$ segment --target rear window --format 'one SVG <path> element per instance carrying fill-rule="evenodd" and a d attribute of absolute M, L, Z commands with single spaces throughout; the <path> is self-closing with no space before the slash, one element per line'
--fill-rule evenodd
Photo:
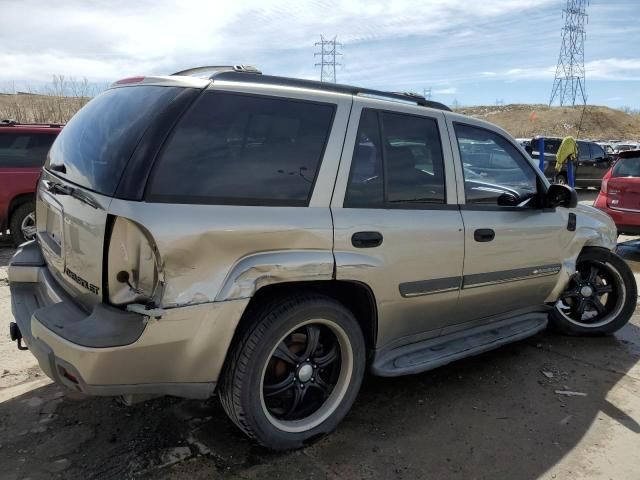
<path fill-rule="evenodd" d="M 181 119 L 155 165 L 148 193 L 148 200 L 162 202 L 249 205 L 278 205 L 303 206 L 308 204 L 332 123 L 335 105 L 279 98 L 215 92 L 207 92 Z"/>
<path fill-rule="evenodd" d="M 45 166 L 72 182 L 102 194 L 113 195 L 127 162 L 150 122 L 175 98 L 182 87 L 144 86 L 112 88 L 93 99 L 75 115 L 62 131 L 52 146 Z"/>
<path fill-rule="evenodd" d="M 48 151 L 56 137 L 55 134 L 47 133 L 0 133 L 0 168 L 37 168 L 43 166 Z"/>
<path fill-rule="evenodd" d="M 634 157 L 632 158 L 624 158 L 619 160 L 615 165 L 612 171 L 612 177 L 640 177 L 640 157 Z"/>

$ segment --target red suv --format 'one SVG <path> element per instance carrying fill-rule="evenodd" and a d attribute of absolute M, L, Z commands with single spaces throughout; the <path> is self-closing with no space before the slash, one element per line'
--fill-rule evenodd
<path fill-rule="evenodd" d="M 61 125 L 19 124 L 14 121 L 2 120 L 0 124 L 0 232 L 4 236 L 9 228 L 14 244 L 18 245 L 32 238 L 35 234 L 35 199 L 36 183 L 50 147 L 63 126 Z"/>
<path fill-rule="evenodd" d="M 620 234 L 640 235 L 640 150 L 620 152 L 618 162 L 607 172 L 603 178 L 599 195 L 594 203 L 595 207 L 609 214 L 614 221 Z"/>

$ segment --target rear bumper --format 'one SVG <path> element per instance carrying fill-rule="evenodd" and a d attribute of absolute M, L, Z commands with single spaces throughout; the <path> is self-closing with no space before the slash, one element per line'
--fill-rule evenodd
<path fill-rule="evenodd" d="M 210 303 L 167 309 L 160 319 L 154 319 L 99 304 L 90 312 L 83 311 L 50 274 L 43 260 L 38 246 L 32 242 L 20 249 L 13 258 L 8 269 L 12 303 L 12 311 L 25 343 L 37 359 L 44 372 L 54 381 L 86 394 L 110 396 L 114 395 L 163 394 L 194 398 L 208 398 L 213 392 L 237 324 L 249 299 Z"/>
<path fill-rule="evenodd" d="M 640 235 L 640 212 L 622 211 L 609 208 L 605 203 L 598 198 L 594 206 L 609 215 L 613 220 L 616 225 L 619 234 Z"/>

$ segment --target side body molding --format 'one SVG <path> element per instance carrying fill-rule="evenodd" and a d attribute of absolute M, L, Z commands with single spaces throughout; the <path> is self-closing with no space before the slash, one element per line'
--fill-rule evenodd
<path fill-rule="evenodd" d="M 254 254 L 243 258 L 234 265 L 225 279 L 215 301 L 225 301 L 252 297 L 257 290 L 267 285 L 286 282 L 329 280 L 334 279 L 334 258 L 331 251 L 319 250 L 297 250 L 295 251 L 273 251 Z"/>

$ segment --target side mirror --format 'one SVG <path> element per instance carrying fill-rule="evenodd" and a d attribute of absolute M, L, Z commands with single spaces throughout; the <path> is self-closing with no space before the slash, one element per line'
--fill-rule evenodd
<path fill-rule="evenodd" d="M 572 188 L 566 185 L 556 184 L 552 184 L 547 191 L 546 197 L 548 205 L 553 208 L 559 206 L 567 208 L 575 208 L 578 203 L 578 199 L 577 192 Z"/>

